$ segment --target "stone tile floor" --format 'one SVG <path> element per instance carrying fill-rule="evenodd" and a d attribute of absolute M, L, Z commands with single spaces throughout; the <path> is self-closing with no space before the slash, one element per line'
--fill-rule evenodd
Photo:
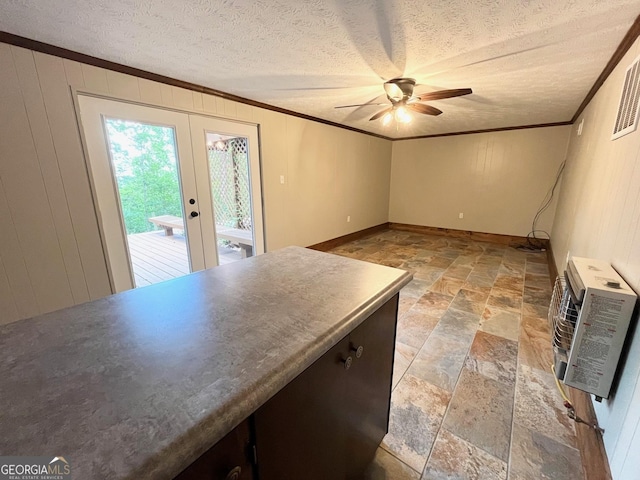
<path fill-rule="evenodd" d="M 384 439 L 368 472 L 368 480 L 448 479 L 509 480 L 540 479 L 583 480 L 580 455 L 576 445 L 574 425 L 567 417 L 550 370 L 552 355 L 546 317 L 551 291 L 546 254 L 524 252 L 502 245 L 465 239 L 390 230 L 334 248 L 333 253 L 414 272 L 414 280 L 401 291 L 389 432 Z"/>

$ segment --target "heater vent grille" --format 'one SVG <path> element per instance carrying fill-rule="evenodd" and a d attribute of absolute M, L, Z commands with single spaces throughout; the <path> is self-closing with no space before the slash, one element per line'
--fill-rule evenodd
<path fill-rule="evenodd" d="M 612 136 L 612 141 L 636 130 L 638 123 L 640 100 L 640 57 L 638 57 L 626 70 L 624 83 Z"/>
<path fill-rule="evenodd" d="M 570 350 L 573 339 L 578 313 L 572 302 L 563 277 L 557 277 L 552 296 L 548 319 L 553 336 L 552 341 L 553 347 L 560 350 L 565 354 Z"/>

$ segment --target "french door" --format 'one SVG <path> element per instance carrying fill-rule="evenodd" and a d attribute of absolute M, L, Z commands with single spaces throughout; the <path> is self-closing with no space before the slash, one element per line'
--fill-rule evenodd
<path fill-rule="evenodd" d="M 264 252 L 264 245 L 257 126 L 158 108 L 111 100 L 80 94 L 78 100 L 81 124 L 83 129 L 93 193 L 114 292 L 155 283 Z"/>

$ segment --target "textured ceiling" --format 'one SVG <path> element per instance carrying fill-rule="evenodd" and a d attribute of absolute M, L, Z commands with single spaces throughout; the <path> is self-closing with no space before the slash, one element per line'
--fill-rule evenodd
<path fill-rule="evenodd" d="M 640 11 L 640 0 L 444 0 L 422 1 L 396 0 L 35 0 L 2 0 L 0 7 L 0 30 L 90 55 L 183 80 L 305 114 L 394 138 L 565 121 L 571 118 Z M 367 119 L 382 107 L 369 106 L 350 109 L 333 109 L 335 105 L 387 101 L 381 83 L 400 75 L 417 79 L 416 94 L 442 89 L 471 87 L 474 94 L 430 103 L 445 112 L 436 118 L 417 114 L 410 125 L 384 125 Z"/>

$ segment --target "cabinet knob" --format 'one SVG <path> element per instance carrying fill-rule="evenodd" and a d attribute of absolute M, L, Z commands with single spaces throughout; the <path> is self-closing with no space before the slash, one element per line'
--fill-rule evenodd
<path fill-rule="evenodd" d="M 199 216 L 199 212 L 195 211 L 193 211 L 190 213 L 190 217 L 193 218 L 197 217 Z"/>
<path fill-rule="evenodd" d="M 345 370 L 347 370 L 351 367 L 353 360 L 351 356 L 346 357 L 348 358 L 342 360 Z"/>
<path fill-rule="evenodd" d="M 240 466 L 236 466 L 229 472 L 225 478 L 225 480 L 238 480 L 242 471 Z"/>
<path fill-rule="evenodd" d="M 355 355 L 357 359 L 361 358 L 364 349 L 362 345 L 356 347 L 352 345 L 351 348 L 352 351 L 355 352 Z"/>

